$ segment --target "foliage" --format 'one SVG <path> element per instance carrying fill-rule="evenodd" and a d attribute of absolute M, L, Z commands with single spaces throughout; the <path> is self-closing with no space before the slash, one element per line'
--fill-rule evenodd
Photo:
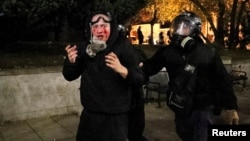
<path fill-rule="evenodd" d="M 128 23 L 132 25 L 135 24 L 150 23 L 151 25 L 151 35 L 149 36 L 153 37 L 154 36 L 153 31 L 154 30 L 153 27 L 154 23 L 160 23 L 163 25 L 173 20 L 173 18 L 181 12 L 186 11 L 193 11 L 197 13 L 198 9 L 189 1 L 183 0 L 150 0 L 144 8 L 139 11 L 136 15 L 131 18 L 132 19 L 130 23 Z"/>
<path fill-rule="evenodd" d="M 239 39 L 239 33 L 243 31 L 245 35 L 250 34 L 250 33 L 246 33 L 244 30 L 240 31 L 239 27 L 242 25 L 246 28 L 249 28 L 249 25 L 245 24 L 242 17 L 247 18 L 247 9 L 249 9 L 249 0 L 218 0 L 217 3 L 211 3 L 211 5 L 207 5 L 203 4 L 206 0 L 190 0 L 193 2 L 199 7 L 207 19 L 212 29 L 215 34 L 215 41 L 221 44 L 223 44 L 224 40 L 224 36 L 229 36 L 229 49 L 234 49 L 239 42 L 241 42 Z M 218 21 L 214 23 L 214 20 Z"/>
<path fill-rule="evenodd" d="M 28 26 L 28 27 L 33 25 L 40 21 L 41 19 L 45 19 L 51 14 L 58 12 L 58 11 L 65 3 L 65 1 L 63 0 L 29 0 L 17 1 L 13 0 L 9 1 L 10 0 L 5 0 L 2 5 L 3 12 L 4 12 L 6 16 L 21 18 L 23 18 L 27 20 L 26 22 L 26 26 Z M 63 12 L 65 11 L 61 11 L 59 12 Z"/>
<path fill-rule="evenodd" d="M 74 16 L 74 20 L 80 21 L 82 21 L 77 23 L 75 22 L 71 22 L 71 26 L 74 27 L 83 29 L 82 28 L 82 23 L 83 21 L 89 13 L 89 12 L 94 11 L 98 9 L 104 9 L 108 10 L 113 13 L 114 13 L 115 18 L 119 24 L 125 24 L 130 18 L 131 17 L 137 13 L 138 11 L 139 10 L 144 7 L 148 0 L 118 0 L 120 1 L 114 0 L 94 0 L 87 2 L 83 2 L 80 0 L 76 0 L 74 6 L 76 7 L 71 7 L 70 17 L 69 18 L 69 22 Z"/>
<path fill-rule="evenodd" d="M 244 26 L 246 31 L 246 29 L 249 28 L 249 17 L 250 17 L 247 13 L 249 8 L 249 0 L 219 0 L 215 1 L 205 0 L 150 0 L 147 4 L 145 8 L 141 9 L 138 14 L 132 17 L 132 24 L 147 23 L 151 23 L 151 24 L 156 22 L 164 24 L 165 22 L 170 21 L 179 13 L 186 10 L 194 12 L 201 17 L 204 22 L 209 22 L 209 25 L 206 25 L 207 27 L 210 26 L 214 33 L 215 37 L 215 41 L 219 44 L 224 45 L 224 37 L 226 33 L 230 33 L 230 42 L 234 43 L 234 46 L 229 46 L 229 48 L 233 48 L 239 42 L 239 38 L 237 33 L 241 32 L 239 29 L 240 24 Z M 248 19 L 248 24 L 244 21 L 242 19 Z M 245 32 L 245 34 L 250 34 L 243 30 L 242 32 Z M 228 23 L 232 23 L 229 26 Z M 227 30 L 230 29 L 230 31 Z"/>
<path fill-rule="evenodd" d="M 215 39 L 217 43 L 223 45 L 225 34 L 230 33 L 229 40 L 233 46 L 240 40 L 237 33 L 242 32 L 246 34 L 250 34 L 249 20 L 250 18 L 249 13 L 249 0 L 212 0 L 214 1 L 206 0 L 118 0 L 94 0 L 90 1 L 82 0 L 72 0 L 68 1 L 64 0 L 6 0 L 1 0 L 0 15 L 0 43 L 15 42 L 19 40 L 34 41 L 38 39 L 41 39 L 49 33 L 47 32 L 53 32 L 55 36 L 55 40 L 57 40 L 59 33 L 66 22 L 66 18 L 70 26 L 79 31 L 83 31 L 83 24 L 85 19 L 89 12 L 101 8 L 106 8 L 115 14 L 115 18 L 117 19 L 119 24 L 124 24 L 128 25 L 142 23 L 149 23 L 153 24 L 159 22 L 163 24 L 167 22 L 169 23 L 179 12 L 187 10 L 197 13 L 202 19 L 203 23 L 208 22 L 215 35 Z M 241 23 L 245 28 L 240 31 L 239 26 Z"/>
<path fill-rule="evenodd" d="M 11 42 L 15 42 L 19 40 L 24 41 L 34 41 L 39 40 L 48 35 L 49 31 L 50 32 L 54 33 L 56 42 L 60 33 L 65 24 L 67 19 L 70 26 L 78 30 L 82 30 L 83 28 L 84 19 L 89 12 L 98 8 L 104 8 L 108 9 L 112 12 L 114 12 L 117 19 L 120 24 L 122 24 L 126 21 L 141 8 L 143 7 L 147 0 L 118 0 L 120 1 L 112 0 L 94 0 L 90 1 L 74 0 L 71 1 L 63 0 L 6 0 L 0 0 L 1 7 L 0 8 L 0 12 L 3 16 L 0 15 L 0 27 L 1 32 L 0 35 L 0 41 L 5 44 Z"/>
<path fill-rule="evenodd" d="M 40 37 L 39 34 L 43 33 L 46 34 L 46 31 L 50 30 L 50 29 L 58 33 L 61 31 L 59 30 L 63 25 L 64 16 L 68 9 L 67 5 L 67 1 L 63 0 L 24 0 L 20 1 L 16 0 L 3 0 L 1 2 L 1 11 L 4 15 L 0 17 L 1 31 L 0 37 L 2 42 L 11 42 L 19 40 L 34 40 Z"/>
<path fill-rule="evenodd" d="M 150 23 L 152 19 L 156 18 L 155 19 L 155 22 L 158 22 L 163 24 L 168 21 L 172 21 L 175 16 L 184 11 L 198 11 L 197 9 L 191 1 L 181 0 L 150 0 L 145 7 L 139 11 L 139 13 L 133 17 L 131 18 L 133 19 L 132 24 L 141 23 Z"/>

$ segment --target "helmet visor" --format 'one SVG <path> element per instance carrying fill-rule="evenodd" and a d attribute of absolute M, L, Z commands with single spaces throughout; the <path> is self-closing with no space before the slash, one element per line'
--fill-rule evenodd
<path fill-rule="evenodd" d="M 170 29 L 170 33 L 173 35 L 174 34 L 187 36 L 191 35 L 194 29 L 194 25 L 188 20 L 184 19 L 177 19 L 179 18 L 175 19 L 171 25 Z"/>

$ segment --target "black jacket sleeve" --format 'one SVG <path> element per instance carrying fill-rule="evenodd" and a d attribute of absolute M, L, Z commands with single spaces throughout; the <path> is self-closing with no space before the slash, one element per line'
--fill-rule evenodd
<path fill-rule="evenodd" d="M 124 47 L 121 51 L 123 55 L 119 58 L 121 62 L 128 70 L 128 75 L 126 79 L 129 85 L 133 86 L 134 87 L 140 87 L 144 84 L 145 80 L 145 75 L 144 73 L 139 66 L 139 59 L 138 61 L 136 55 L 132 47 L 132 46 L 128 40 L 125 40 L 124 45 L 125 43 L 125 49 Z"/>
<path fill-rule="evenodd" d="M 81 70 L 79 66 L 79 63 L 70 63 L 68 58 L 66 58 L 64 62 L 62 73 L 65 79 L 69 81 L 72 81 L 76 79 L 80 76 L 82 71 Z"/>
<path fill-rule="evenodd" d="M 65 79 L 69 81 L 72 81 L 76 79 L 80 76 L 83 71 L 83 66 L 84 62 L 83 64 L 83 59 L 81 59 L 82 52 L 84 49 L 83 50 L 84 45 L 80 46 L 81 45 L 77 45 L 78 55 L 76 59 L 76 62 L 75 63 L 71 63 L 68 58 L 66 54 L 66 59 L 65 57 L 63 68 L 62 73 Z"/>
<path fill-rule="evenodd" d="M 215 91 L 217 95 L 215 98 L 217 98 L 217 101 L 220 102 L 221 107 L 225 109 L 237 109 L 238 107 L 237 102 L 237 98 L 234 92 L 232 84 L 231 79 L 223 63 L 221 58 L 220 58 L 219 54 L 216 53 L 214 57 L 214 61 L 213 66 L 215 68 L 213 74 L 214 72 L 214 76 L 215 80 L 214 81 Z"/>
<path fill-rule="evenodd" d="M 162 47 L 160 48 L 159 48 L 153 56 L 149 59 L 143 62 L 143 66 L 142 68 L 146 76 L 149 77 L 155 74 L 161 70 L 164 66 L 165 65 L 163 61 L 167 59 L 164 57 L 168 57 L 163 54 L 166 52 L 167 47 Z"/>

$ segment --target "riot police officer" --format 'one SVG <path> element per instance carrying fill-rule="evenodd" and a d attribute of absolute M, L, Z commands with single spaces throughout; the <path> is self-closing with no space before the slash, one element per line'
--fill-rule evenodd
<path fill-rule="evenodd" d="M 208 136 L 208 125 L 212 124 L 211 111 L 216 111 L 216 114 L 220 114 L 220 110 L 227 114 L 225 119 L 231 125 L 234 121 L 237 125 L 239 118 L 236 110 L 238 109 L 237 98 L 234 93 L 229 75 L 226 70 L 219 55 L 213 47 L 206 45 L 200 37 L 201 29 L 201 20 L 194 12 L 183 12 L 173 19 L 170 29 L 170 35 L 171 43 L 166 47 L 159 49 L 152 57 L 141 64 L 143 70 L 148 77 L 155 74 L 164 67 L 167 69 L 169 76 L 169 89 L 167 93 L 167 105 L 175 114 L 175 119 L 176 131 L 179 137 L 184 141 L 206 141 Z"/>

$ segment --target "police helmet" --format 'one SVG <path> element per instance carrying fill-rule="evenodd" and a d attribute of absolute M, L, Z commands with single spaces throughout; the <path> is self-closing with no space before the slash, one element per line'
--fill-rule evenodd
<path fill-rule="evenodd" d="M 182 12 L 182 13 L 175 17 L 171 25 L 170 29 L 170 33 L 173 35 L 190 36 L 192 37 L 198 35 L 201 31 L 201 20 L 197 15 L 192 12 Z"/>

